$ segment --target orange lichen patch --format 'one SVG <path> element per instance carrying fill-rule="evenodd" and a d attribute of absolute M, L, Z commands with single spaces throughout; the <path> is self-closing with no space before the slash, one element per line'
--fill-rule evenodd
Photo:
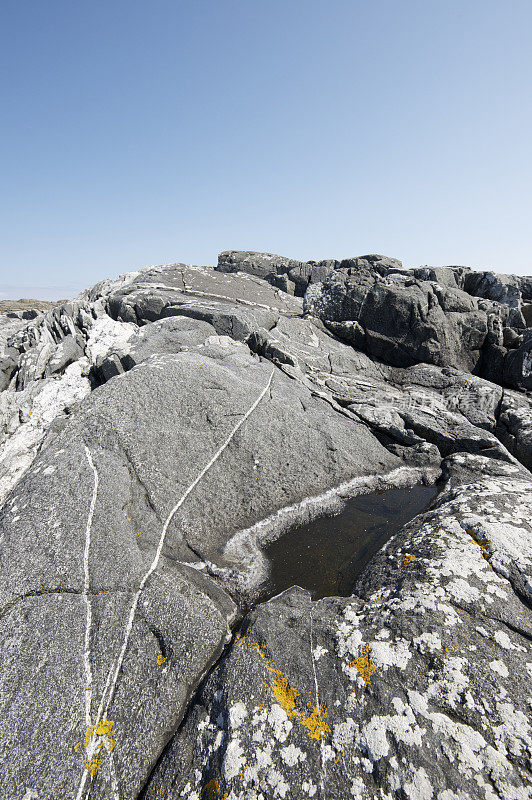
<path fill-rule="evenodd" d="M 97 724 L 89 726 L 86 731 L 84 739 L 84 744 L 85 748 L 88 748 L 92 741 L 99 737 L 100 737 L 104 740 L 98 744 L 98 750 L 100 750 L 103 745 L 109 753 L 113 750 L 116 744 L 113 731 L 114 726 L 114 722 L 104 717 Z"/>
<path fill-rule="evenodd" d="M 166 661 L 166 659 L 160 652 L 157 657 L 157 664 L 160 665 L 164 664 Z"/>
<path fill-rule="evenodd" d="M 466 529 L 466 532 L 480 548 L 482 557 L 486 560 L 490 559 L 489 558 L 489 549 L 488 545 L 492 544 L 490 539 L 484 538 L 479 538 L 478 533 L 472 528 L 470 527 Z"/>
<path fill-rule="evenodd" d="M 322 734 L 330 733 L 330 728 L 326 721 L 327 713 L 327 708 L 323 706 L 313 706 L 309 704 L 312 710 L 311 714 L 307 716 L 302 715 L 298 719 L 301 725 L 307 728 L 309 738 L 320 740 Z"/>
<path fill-rule="evenodd" d="M 320 740 L 322 733 L 330 733 L 330 728 L 326 722 L 327 710 L 325 706 L 313 706 L 309 701 L 310 714 L 300 711 L 296 707 L 296 699 L 299 693 L 296 688 L 290 686 L 288 680 L 282 671 L 270 665 L 266 668 L 275 675 L 275 677 L 272 684 L 266 684 L 266 688 L 270 688 L 276 701 L 283 709 L 289 718 L 293 719 L 306 728 L 309 738 Z"/>
<path fill-rule="evenodd" d="M 294 715 L 296 706 L 296 698 L 298 694 L 297 690 L 290 686 L 287 678 L 281 671 L 271 666 L 267 666 L 267 670 L 275 674 L 273 684 L 266 684 L 267 688 L 270 688 L 277 702 L 283 709 L 290 718 Z"/>
<path fill-rule="evenodd" d="M 84 766 L 87 771 L 93 777 L 95 776 L 103 760 L 95 757 L 88 761 L 84 761 Z"/>
<path fill-rule="evenodd" d="M 266 682 L 265 687 L 271 691 L 275 700 L 285 712 L 289 718 L 293 719 L 306 728 L 309 738 L 320 740 L 322 733 L 330 733 L 330 728 L 326 722 L 327 708 L 320 705 L 314 706 L 309 702 L 310 713 L 298 710 L 295 704 L 300 693 L 295 687 L 291 686 L 286 676 L 273 661 L 269 661 L 266 667 L 268 671 L 272 673 L 274 677 L 271 683 Z M 245 641 L 253 647 L 264 660 L 267 646 L 258 642 L 246 639 L 246 635 L 237 635 L 235 643 L 242 645 Z M 258 709 L 264 709 L 262 705 Z"/>
<path fill-rule="evenodd" d="M 401 564 L 401 569 L 407 566 L 414 560 L 415 560 L 415 556 L 411 554 L 407 555 L 407 557 L 406 555 Z"/>
<path fill-rule="evenodd" d="M 373 671 L 376 671 L 376 667 L 371 663 L 371 646 L 367 643 L 362 651 L 361 655 L 350 664 L 350 666 L 355 666 L 363 679 L 366 687 L 371 684 L 371 675 Z"/>
<path fill-rule="evenodd" d="M 215 798 L 218 798 L 220 791 L 220 783 L 215 779 L 211 779 L 203 788 L 200 796 L 206 800 L 215 800 Z"/>

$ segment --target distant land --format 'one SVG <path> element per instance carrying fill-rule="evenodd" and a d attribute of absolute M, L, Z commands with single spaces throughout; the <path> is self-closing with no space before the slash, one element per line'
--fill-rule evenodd
<path fill-rule="evenodd" d="M 7 314 L 11 312 L 19 312 L 31 310 L 41 311 L 45 311 L 53 307 L 57 304 L 64 302 L 64 300 L 50 301 L 31 298 L 20 298 L 22 299 L 14 300 L 8 299 L 0 300 L 0 314 Z"/>
<path fill-rule="evenodd" d="M 58 286 L 50 286 L 46 287 L 40 286 L 26 286 L 3 284 L 0 283 L 0 301 L 34 298 L 38 300 L 55 302 L 66 298 L 70 299 L 76 296 L 84 287 L 80 284 L 74 284 Z"/>

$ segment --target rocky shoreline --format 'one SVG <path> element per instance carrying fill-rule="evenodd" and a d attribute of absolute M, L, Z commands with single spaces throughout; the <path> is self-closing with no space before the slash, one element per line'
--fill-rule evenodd
<path fill-rule="evenodd" d="M 398 260 L 372 255 L 342 261 L 300 262 L 268 254 L 232 251 L 221 253 L 217 268 L 175 264 L 150 267 L 99 283 L 72 300 L 31 316 L 0 314 L 0 662 L 0 796 L 6 800 L 271 799 L 522 800 L 532 797 L 531 681 L 532 677 L 532 279 L 456 267 L 404 269 Z M 337 512 L 347 498 L 376 489 L 413 486 L 420 482 L 441 488 L 430 508 L 407 523 L 371 561 L 349 596 L 315 599 L 298 587 L 257 605 L 257 592 L 267 568 L 262 549 L 269 540 L 322 514 Z"/>

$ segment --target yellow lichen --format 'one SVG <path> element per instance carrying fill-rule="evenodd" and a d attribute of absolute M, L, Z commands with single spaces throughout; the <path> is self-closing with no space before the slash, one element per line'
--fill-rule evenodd
<path fill-rule="evenodd" d="M 296 688 L 290 686 L 288 680 L 282 671 L 270 665 L 266 668 L 271 672 L 274 673 L 275 677 L 272 684 L 266 684 L 267 687 L 271 689 L 273 695 L 277 702 L 283 709 L 289 718 L 293 719 L 306 728 L 309 738 L 320 740 L 322 733 L 330 733 L 330 728 L 325 720 L 327 716 L 327 709 L 323 706 L 314 706 L 309 702 L 309 706 L 311 710 L 310 714 L 300 711 L 296 707 L 296 699 L 299 693 Z"/>
<path fill-rule="evenodd" d="M 361 655 L 351 663 L 351 666 L 355 666 L 363 679 L 366 687 L 371 684 L 371 673 L 377 669 L 371 662 L 371 646 L 367 643 L 363 649 Z"/>
<path fill-rule="evenodd" d="M 84 745 L 87 750 L 92 741 L 99 737 L 103 738 L 103 742 L 99 743 L 98 748 L 100 750 L 103 745 L 107 751 L 110 752 L 114 749 L 116 743 L 115 743 L 113 730 L 114 726 L 114 722 L 104 717 L 97 724 L 89 726 L 86 731 L 84 739 Z"/>
<path fill-rule="evenodd" d="M 93 777 L 95 776 L 103 760 L 95 757 L 88 761 L 84 761 L 84 766 L 87 771 Z"/>
<path fill-rule="evenodd" d="M 488 545 L 491 545 L 491 540 L 484 537 L 480 538 L 477 533 L 473 528 L 469 527 L 466 530 L 466 532 L 481 549 L 481 555 L 485 560 L 489 560 L 489 549 Z"/>
<path fill-rule="evenodd" d="M 415 560 L 415 556 L 411 554 L 408 554 L 403 560 L 401 565 L 401 569 L 405 567 L 409 564 L 414 560 Z"/>
<path fill-rule="evenodd" d="M 215 779 L 211 779 L 203 788 L 201 795 L 206 800 L 214 800 L 219 796 L 220 790 L 220 783 Z"/>
<path fill-rule="evenodd" d="M 271 691 L 275 700 L 285 712 L 289 718 L 294 720 L 306 728 L 309 738 L 320 740 L 322 733 L 330 733 L 330 728 L 326 722 L 327 708 L 319 704 L 314 706 L 309 702 L 310 713 L 298 710 L 296 704 L 299 693 L 295 687 L 291 686 L 286 676 L 274 661 L 269 661 L 265 668 L 274 675 L 272 683 L 265 682 L 265 687 Z M 236 637 L 237 644 L 241 645 L 248 642 L 264 660 L 266 657 L 265 652 L 267 645 L 251 640 L 244 634 Z M 261 710 L 265 707 L 260 705 L 257 709 Z"/>
<path fill-rule="evenodd" d="M 166 661 L 166 659 L 160 652 L 157 657 L 157 664 L 160 665 L 164 664 Z"/>
<path fill-rule="evenodd" d="M 269 666 L 266 668 L 276 675 L 271 686 L 267 684 L 271 690 L 277 702 L 283 709 L 289 717 L 293 716 L 296 705 L 296 698 L 298 694 L 297 690 L 290 685 L 286 677 L 281 671 Z"/>
<path fill-rule="evenodd" d="M 330 733 L 330 728 L 325 720 L 327 716 L 327 711 L 326 707 L 311 706 L 312 710 L 311 714 L 307 716 L 301 715 L 298 720 L 300 724 L 307 728 L 309 738 L 320 739 L 322 734 Z"/>
<path fill-rule="evenodd" d="M 266 647 L 257 642 L 254 642 L 253 645 L 261 657 L 264 658 L 266 657 L 264 652 L 263 651 Z"/>

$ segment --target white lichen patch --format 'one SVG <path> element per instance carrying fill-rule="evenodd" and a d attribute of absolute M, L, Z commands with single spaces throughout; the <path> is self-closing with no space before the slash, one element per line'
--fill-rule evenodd
<path fill-rule="evenodd" d="M 381 641 L 373 641 L 370 643 L 371 651 L 371 660 L 378 669 L 380 667 L 386 670 L 391 667 L 395 667 L 402 670 L 405 669 L 411 657 L 411 653 L 409 647 L 409 643 L 403 639 L 399 639 L 393 642 Z"/>
<path fill-rule="evenodd" d="M 80 401 L 90 393 L 91 387 L 88 375 L 89 362 L 86 358 L 82 358 L 67 367 L 61 376 L 32 382 L 22 391 L 17 392 L 9 390 L 0 393 L 0 418 L 2 422 L 0 429 L 0 503 L 30 467 L 49 427 L 56 417 Z"/>
<path fill-rule="evenodd" d="M 223 764 L 223 773 L 226 781 L 230 781 L 240 774 L 246 762 L 246 758 L 239 738 L 233 738 L 228 744 L 225 753 Z"/>
<path fill-rule="evenodd" d="M 245 719 L 247 715 L 247 708 L 243 702 L 240 701 L 231 706 L 229 710 L 229 719 L 230 725 L 233 730 L 237 730 L 241 726 Z"/>
<path fill-rule="evenodd" d="M 526 653 L 527 649 L 521 645 L 513 642 L 510 637 L 506 632 L 507 631 L 497 630 L 494 634 L 493 638 L 497 644 L 501 647 L 506 650 L 518 650 Z"/>
<path fill-rule="evenodd" d="M 318 786 L 311 781 L 303 781 L 301 789 L 306 793 L 306 794 L 310 799 L 316 795 Z"/>
<path fill-rule="evenodd" d="M 269 713 L 267 719 L 273 730 L 273 734 L 276 739 L 281 742 L 284 742 L 292 729 L 293 725 L 284 709 L 279 704 L 273 704 Z"/>
<path fill-rule="evenodd" d="M 500 660 L 494 660 L 489 663 L 489 667 L 503 678 L 507 678 L 509 674 L 509 671 L 505 663 Z"/>
<path fill-rule="evenodd" d="M 436 633 L 427 631 L 422 633 L 421 635 L 413 639 L 413 643 L 420 652 L 433 652 L 442 649 L 442 644 L 440 636 Z"/>
<path fill-rule="evenodd" d="M 281 758 L 286 765 L 291 767 L 296 765 L 300 761 L 304 761 L 307 757 L 306 753 L 292 743 L 287 746 L 280 749 L 280 754 Z"/>
<path fill-rule="evenodd" d="M 127 352 L 127 346 L 129 341 L 138 329 L 136 325 L 130 323 L 115 321 L 106 314 L 103 314 L 94 320 L 88 329 L 85 351 L 93 364 L 99 364 L 111 351 L 115 352 Z"/>
<path fill-rule="evenodd" d="M 362 727 L 359 743 L 361 747 L 367 754 L 369 759 L 374 762 L 388 755 L 390 748 L 389 736 L 393 737 L 394 742 L 401 742 L 407 745 L 421 747 L 423 740 L 423 736 L 426 730 L 418 725 L 414 714 L 410 706 L 405 704 L 400 698 L 394 698 L 392 702 L 393 707 L 398 713 L 394 715 L 374 715 L 370 721 Z"/>

